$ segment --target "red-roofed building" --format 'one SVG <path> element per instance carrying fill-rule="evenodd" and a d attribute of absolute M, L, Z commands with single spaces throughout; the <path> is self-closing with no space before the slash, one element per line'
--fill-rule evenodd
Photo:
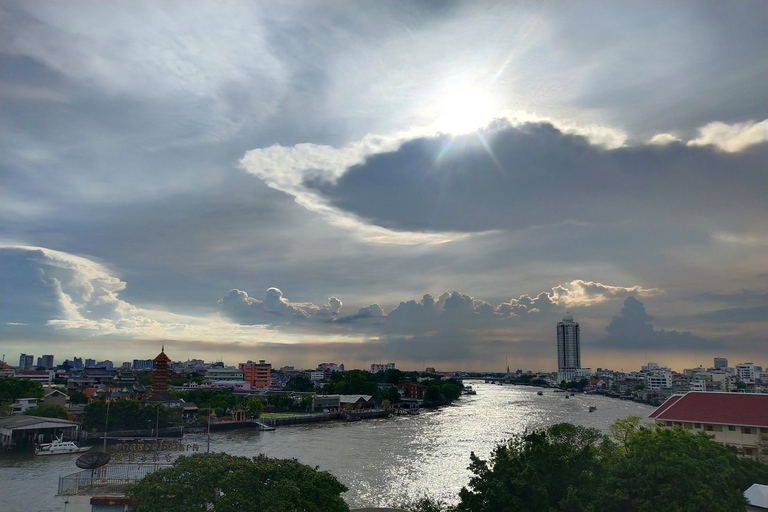
<path fill-rule="evenodd" d="M 705 432 L 713 437 L 715 441 L 742 449 L 745 455 L 758 456 L 759 434 L 768 434 L 768 394 L 723 393 L 709 392 L 690 392 L 683 395 L 674 395 L 648 416 L 659 424 L 669 427 L 680 426 L 693 432 Z"/>

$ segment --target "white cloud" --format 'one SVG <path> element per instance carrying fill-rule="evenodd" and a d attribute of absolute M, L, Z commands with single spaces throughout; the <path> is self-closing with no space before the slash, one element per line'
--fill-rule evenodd
<path fill-rule="evenodd" d="M 699 129 L 699 137 L 688 142 L 689 145 L 713 145 L 724 151 L 731 152 L 737 152 L 742 150 L 751 145 L 768 142 L 768 119 L 758 122 L 751 121 L 739 123 L 735 123 L 730 125 L 722 122 L 712 122 Z"/>
<path fill-rule="evenodd" d="M 653 136 L 648 142 L 648 144 L 653 145 L 664 145 L 677 142 L 681 142 L 681 139 L 672 134 L 666 133 L 661 133 Z"/>
<path fill-rule="evenodd" d="M 727 244 L 757 247 L 764 247 L 768 246 L 768 238 L 759 235 L 746 233 L 717 232 L 712 235 L 713 239 L 718 242 Z"/>
<path fill-rule="evenodd" d="M 553 288 L 552 299 L 558 305 L 567 307 L 582 306 L 588 306 L 601 303 L 613 299 L 623 299 L 629 296 L 637 296 L 644 297 L 656 295 L 663 293 L 662 290 L 654 288 L 644 288 L 638 285 L 627 287 L 609 285 L 596 282 L 579 280 L 575 280 L 568 283 L 561 284 Z"/>
<path fill-rule="evenodd" d="M 191 340 L 207 339 L 213 341 L 253 341 L 256 332 L 261 340 L 274 337 L 261 326 L 241 326 L 224 320 L 217 315 L 207 316 L 190 316 L 157 309 L 143 308 L 120 299 L 119 294 L 128 286 L 102 264 L 84 257 L 42 247 L 3 244 L 0 248 L 5 253 L 3 262 L 8 263 L 11 255 L 23 254 L 24 265 L 33 266 L 39 279 L 47 286 L 56 302 L 55 317 L 47 319 L 46 324 L 54 329 L 81 333 L 87 337 L 99 337 L 114 335 L 119 337 Z M 8 322 L 7 325 L 24 326 L 29 324 L 21 322 Z M 13 291 L 5 289 L 3 293 L 7 294 Z M 41 302 L 47 297 L 38 297 Z"/>

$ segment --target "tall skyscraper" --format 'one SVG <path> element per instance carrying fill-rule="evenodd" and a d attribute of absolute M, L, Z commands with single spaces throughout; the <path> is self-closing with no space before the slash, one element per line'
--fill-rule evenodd
<path fill-rule="evenodd" d="M 579 324 L 573 320 L 573 316 L 567 311 L 561 322 L 557 324 L 558 377 L 558 381 L 570 382 L 579 378 L 579 369 L 581 368 L 580 347 L 580 337 Z"/>
<path fill-rule="evenodd" d="M 22 353 L 19 360 L 19 370 L 29 370 L 34 369 L 34 355 L 29 355 Z"/>
<path fill-rule="evenodd" d="M 38 366 L 41 366 L 47 369 L 51 369 L 54 368 L 54 356 L 52 355 L 43 355 L 40 359 Z"/>
<path fill-rule="evenodd" d="M 728 362 L 727 358 L 719 357 L 715 357 L 714 360 L 714 365 L 715 369 L 727 368 L 728 366 Z"/>

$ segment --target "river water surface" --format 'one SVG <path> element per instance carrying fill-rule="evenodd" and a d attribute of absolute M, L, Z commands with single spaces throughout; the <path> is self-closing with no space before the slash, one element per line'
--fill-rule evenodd
<path fill-rule="evenodd" d="M 631 415 L 645 417 L 654 409 L 650 406 L 594 395 L 577 395 L 566 399 L 565 394 L 546 390 L 539 397 L 537 388 L 466 381 L 477 390 L 477 395 L 463 396 L 454 405 L 433 411 L 423 411 L 419 416 L 394 416 L 390 418 L 356 422 L 335 422 L 279 427 L 273 433 L 248 429 L 211 433 L 210 450 L 251 457 L 262 453 L 270 457 L 295 458 L 304 463 L 330 472 L 350 489 L 344 496 L 351 508 L 369 506 L 397 506 L 426 495 L 449 502 L 456 501 L 458 493 L 472 475 L 467 469 L 471 451 L 486 460 L 496 445 L 513 434 L 562 422 L 569 422 L 606 431 L 612 421 Z M 63 499 L 56 497 L 58 478 L 78 471 L 75 462 L 77 455 L 39 457 L 27 456 L 0 456 L 0 512 L 44 512 L 64 509 Z M 199 444 L 205 451 L 206 437 L 199 435 L 187 435 L 188 442 Z M 589 406 L 598 407 L 594 412 L 588 412 Z"/>

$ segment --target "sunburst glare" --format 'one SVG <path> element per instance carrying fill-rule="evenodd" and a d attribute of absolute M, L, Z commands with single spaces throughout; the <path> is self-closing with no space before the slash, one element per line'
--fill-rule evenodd
<path fill-rule="evenodd" d="M 437 106 L 438 116 L 435 122 L 436 127 L 439 131 L 456 135 L 474 131 L 487 125 L 494 117 L 497 112 L 494 103 L 488 94 L 478 90 L 460 90 L 451 92 L 443 96 Z"/>

